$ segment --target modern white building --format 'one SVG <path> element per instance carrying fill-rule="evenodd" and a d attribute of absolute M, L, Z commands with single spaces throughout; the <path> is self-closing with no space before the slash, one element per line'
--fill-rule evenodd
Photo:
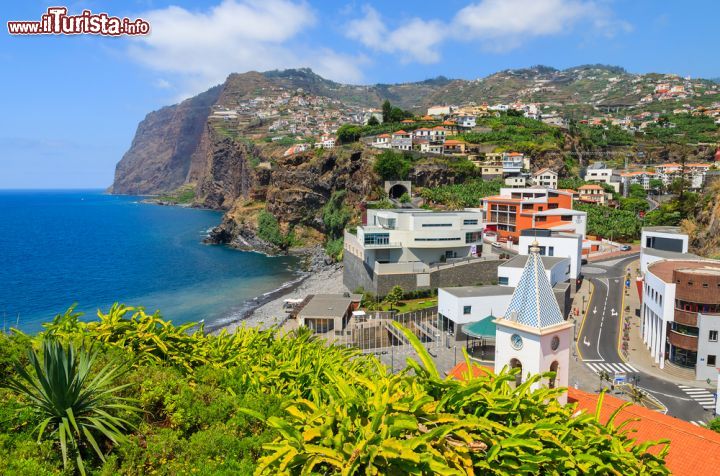
<path fill-rule="evenodd" d="M 513 287 L 517 287 L 530 255 L 517 255 L 498 267 L 498 284 Z M 570 259 L 566 257 L 561 257 L 541 256 L 544 268 L 551 287 L 554 287 L 556 284 L 566 282 L 570 280 Z"/>
<path fill-rule="evenodd" d="M 477 120 L 475 115 L 460 115 L 456 117 L 457 125 L 458 127 L 467 128 L 472 128 L 476 126 L 476 122 Z"/>
<path fill-rule="evenodd" d="M 505 185 L 512 188 L 525 188 L 527 184 L 527 181 L 524 175 L 513 175 L 513 176 L 509 176 L 505 178 Z"/>
<path fill-rule="evenodd" d="M 493 320 L 496 326 L 495 349 L 495 372 L 499 373 L 505 367 L 520 369 L 516 377 L 516 384 L 521 384 L 528 376 L 548 372 L 554 372 L 556 377 L 534 383 L 532 388 L 538 388 L 544 385 L 551 388 L 568 386 L 570 350 L 573 340 L 573 323 L 564 319 L 549 282 L 537 247 L 533 246 L 519 282 L 514 291 L 504 317 Z M 567 403 L 567 396 L 563 395 L 559 399 L 562 404 Z"/>
<path fill-rule="evenodd" d="M 533 174 L 533 185 L 540 186 L 552 189 L 557 189 L 558 185 L 558 176 L 557 172 L 547 168 L 543 168 Z"/>
<path fill-rule="evenodd" d="M 577 233 L 562 232 L 536 228 L 532 228 L 521 231 L 519 242 L 518 251 L 520 255 L 529 255 L 533 242 L 536 242 L 539 249 L 538 253 L 542 256 L 561 258 L 565 258 L 569 260 L 569 265 L 568 278 L 572 280 L 576 280 L 581 276 L 582 260 L 583 236 Z"/>
<path fill-rule="evenodd" d="M 451 114 L 452 110 L 451 106 L 445 105 L 433 105 L 427 109 L 427 115 L 432 116 L 446 116 Z"/>
<path fill-rule="evenodd" d="M 680 227 L 674 226 L 654 226 L 652 227 L 643 227 L 641 233 L 640 264 L 640 268 L 643 275 L 647 272 L 648 266 L 653 263 L 665 259 L 689 259 L 696 258 L 695 255 L 688 254 L 689 238 L 687 234 L 682 233 Z"/>
<path fill-rule="evenodd" d="M 467 263 L 480 260 L 482 249 L 483 228 L 482 215 L 479 211 L 435 212 L 422 209 L 367 209 L 366 214 L 366 225 L 358 226 L 355 233 L 345 231 L 344 248 L 344 283 L 353 291 L 360 286 L 370 292 L 371 281 L 376 281 L 376 275 L 404 277 L 405 281 L 397 282 L 404 290 L 429 289 L 432 271 L 443 265 Z M 471 284 L 478 281 L 471 282 L 457 284 Z M 380 293 L 385 291 L 373 290 Z M 377 287 L 377 282 L 372 286 Z"/>
<path fill-rule="evenodd" d="M 650 264 L 644 276 L 642 292 L 641 325 L 641 334 L 651 356 L 661 369 L 668 365 L 684 368 L 692 372 L 697 380 L 716 379 L 720 344 L 717 337 L 720 330 L 720 260 L 659 260 Z"/>
<path fill-rule="evenodd" d="M 491 315 L 495 316 L 504 314 L 514 291 L 513 287 L 494 285 L 489 286 L 471 286 L 440 288 L 438 292 L 438 309 L 440 326 L 452 332 L 462 341 L 462 326 L 479 321 Z"/>

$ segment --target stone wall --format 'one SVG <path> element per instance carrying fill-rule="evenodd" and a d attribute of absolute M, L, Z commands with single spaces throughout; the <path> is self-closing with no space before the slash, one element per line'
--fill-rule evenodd
<path fill-rule="evenodd" d="M 430 286 L 418 286 L 418 277 L 417 273 L 395 274 L 373 274 L 369 267 L 361 260 L 351 253 L 346 252 L 343 257 L 344 269 L 343 282 L 350 291 L 354 291 L 361 287 L 366 291 L 382 296 L 388 294 L 393 287 L 398 285 L 406 292 L 430 289 L 436 289 L 441 287 L 469 286 L 483 284 L 493 284 L 497 282 L 497 267 L 506 260 L 499 260 L 477 261 L 430 271 Z"/>

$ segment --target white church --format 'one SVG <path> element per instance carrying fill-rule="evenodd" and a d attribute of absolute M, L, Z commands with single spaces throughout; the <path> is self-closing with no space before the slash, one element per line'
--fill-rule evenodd
<path fill-rule="evenodd" d="M 530 375 L 551 371 L 556 373 L 555 378 L 544 382 L 540 381 L 533 386 L 546 385 L 551 388 L 568 386 L 568 371 L 571 347 L 573 339 L 573 324 L 563 318 L 542 262 L 537 241 L 531 245 L 527 262 L 504 317 L 493 320 L 496 326 L 496 344 L 495 373 L 499 372 L 506 366 L 513 368 L 520 368 L 516 383 L 520 384 Z M 562 404 L 567 403 L 567 397 L 565 393 L 559 400 Z"/>

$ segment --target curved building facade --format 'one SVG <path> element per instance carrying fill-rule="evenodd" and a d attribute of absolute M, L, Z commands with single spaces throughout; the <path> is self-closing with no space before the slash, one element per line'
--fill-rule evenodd
<path fill-rule="evenodd" d="M 662 260 L 650 265 L 646 274 L 643 292 L 642 321 L 642 336 L 656 362 L 663 368 L 667 360 L 677 366 L 694 370 L 697 379 L 716 379 L 719 365 L 720 347 L 717 336 L 720 329 L 720 262 L 708 260 Z"/>

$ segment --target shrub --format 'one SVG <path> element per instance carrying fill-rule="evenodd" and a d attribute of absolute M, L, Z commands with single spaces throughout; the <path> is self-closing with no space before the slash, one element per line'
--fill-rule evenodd
<path fill-rule="evenodd" d="M 400 153 L 390 150 L 384 150 L 376 159 L 374 167 L 375 172 L 384 180 L 403 180 L 407 178 L 411 169 L 411 164 L 410 160 Z"/>

